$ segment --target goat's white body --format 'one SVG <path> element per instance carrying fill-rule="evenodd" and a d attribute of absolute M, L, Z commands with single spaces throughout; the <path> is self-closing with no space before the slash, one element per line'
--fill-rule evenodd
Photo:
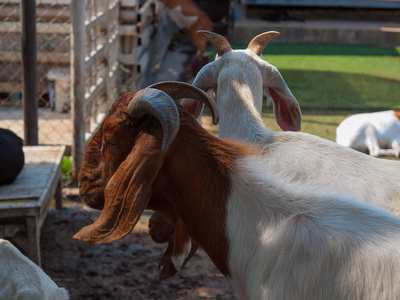
<path fill-rule="evenodd" d="M 60 288 L 36 265 L 26 257 L 9 242 L 0 238 L 0 299 L 7 300 L 15 299 L 22 300 L 65 300 L 69 299 L 68 293 L 64 288 Z"/>
<path fill-rule="evenodd" d="M 166 10 L 168 14 L 176 26 L 180 29 L 184 29 L 188 30 L 198 19 L 200 17 L 196 15 L 194 16 L 185 16 L 182 11 L 182 6 L 178 5 L 173 8 L 172 9 L 167 7 Z"/>
<path fill-rule="evenodd" d="M 400 235 L 400 219 L 379 208 L 359 201 L 351 197 L 317 189 L 309 185 L 289 184 L 269 175 L 269 168 L 263 163 L 264 157 L 249 157 L 239 162 L 232 174 L 232 189 L 227 205 L 227 232 L 230 249 L 229 263 L 231 274 L 229 280 L 239 298 L 248 300 L 275 299 L 400 299 Z"/>
<path fill-rule="evenodd" d="M 268 129 L 264 124 L 261 116 L 263 85 L 260 78 L 269 76 L 261 75 L 259 64 L 264 61 L 249 50 L 233 50 L 212 63 L 212 72 L 205 73 L 210 77 L 214 76 L 218 79 L 210 79 L 218 84 L 210 87 L 217 89 L 217 101 L 220 112 L 219 131 L 219 138 L 232 138 L 256 145 L 265 151 L 264 163 L 269 173 L 276 174 L 290 182 L 297 182 L 311 185 L 317 188 L 331 189 L 339 192 L 348 193 L 369 203 L 375 204 L 400 216 L 400 162 L 377 159 L 319 137 L 301 132 L 275 132 Z M 200 71 L 193 84 L 201 88 L 205 87 L 202 83 L 205 72 Z M 270 86 L 276 85 L 273 77 Z"/>
<path fill-rule="evenodd" d="M 394 155 L 399 157 L 400 149 L 400 121 L 393 110 L 380 112 L 359 114 L 353 115 L 342 121 L 337 128 L 336 133 L 336 142 L 341 145 L 363 152 L 368 153 L 373 156 L 388 155 Z"/>

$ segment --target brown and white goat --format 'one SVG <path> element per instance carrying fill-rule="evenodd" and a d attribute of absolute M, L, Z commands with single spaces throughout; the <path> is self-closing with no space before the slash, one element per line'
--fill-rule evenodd
<path fill-rule="evenodd" d="M 240 299 L 258 300 L 263 299 L 400 299 L 400 259 L 400 219 L 386 211 L 353 198 L 291 183 L 283 178 L 271 176 L 260 150 L 235 142 L 216 138 L 204 130 L 190 114 L 162 91 L 150 88 L 126 94 L 118 99 L 87 148 L 79 177 L 82 182 L 81 195 L 86 203 L 95 208 L 104 207 L 99 219 L 73 236 L 82 241 L 98 244 L 113 242 L 129 234 L 146 208 L 158 211 L 175 226 L 173 257 L 172 261 L 178 270 L 191 249 L 192 240 L 199 244 L 232 285 Z"/>
<path fill-rule="evenodd" d="M 199 70 L 210 61 L 206 52 L 206 47 L 207 41 L 204 36 L 197 34 L 197 30 L 207 30 L 211 31 L 215 25 L 204 11 L 199 8 L 192 0 L 158 0 L 164 5 L 169 16 L 173 22 L 177 27 L 191 36 L 194 45 L 198 52 L 191 58 L 186 71 L 186 77 L 189 79 L 195 77 Z"/>

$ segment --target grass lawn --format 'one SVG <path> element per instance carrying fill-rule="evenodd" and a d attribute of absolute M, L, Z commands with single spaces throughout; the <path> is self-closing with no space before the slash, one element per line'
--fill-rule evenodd
<path fill-rule="evenodd" d="M 400 109 L 400 47 L 388 48 L 348 46 L 270 44 L 264 51 L 263 58 L 278 68 L 289 87 L 301 106 L 303 115 L 302 131 L 311 133 L 334 141 L 336 137 L 335 131 L 338 124 L 346 117 L 354 113 L 395 109 Z M 274 119 L 271 106 L 263 105 L 263 117 L 267 126 L 275 130 L 279 130 Z"/>
<path fill-rule="evenodd" d="M 339 46 L 288 44 L 276 44 L 272 43 L 266 47 L 263 53 L 263 59 L 277 67 L 292 92 L 297 99 L 302 110 L 302 131 L 317 135 L 335 142 L 336 136 L 336 127 L 344 118 L 355 113 L 379 111 L 393 109 L 400 109 L 400 47 L 384 48 L 365 46 Z M 280 130 L 274 118 L 272 105 L 268 106 L 265 98 L 262 116 L 267 127 L 273 130 Z M 248 45 L 232 45 L 232 49 L 244 49 Z M 209 128 L 213 134 L 217 134 L 217 127 Z"/>

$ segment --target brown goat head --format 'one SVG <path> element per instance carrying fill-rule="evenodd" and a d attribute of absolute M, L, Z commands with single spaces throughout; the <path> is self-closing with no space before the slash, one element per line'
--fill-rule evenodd
<path fill-rule="evenodd" d="M 82 184 L 80 193 L 86 204 L 94 208 L 104 208 L 100 218 L 93 224 L 84 228 L 73 237 L 83 241 L 98 244 L 115 241 L 129 234 L 134 227 L 144 209 L 149 205 L 152 183 L 155 179 L 162 165 L 163 156 L 176 135 L 179 125 L 178 108 L 171 98 L 178 99 L 185 97 L 194 98 L 204 102 L 210 107 L 213 114 L 214 123 L 218 122 L 217 108 L 211 99 L 202 91 L 187 84 L 166 82 L 154 85 L 157 89 L 151 88 L 132 93 L 128 93 L 118 98 L 111 108 L 108 115 L 87 147 L 79 178 Z M 180 258 L 188 260 L 197 251 L 197 244 L 190 248 L 191 240 L 179 219 L 174 219 L 174 214 L 166 208 L 162 212 L 172 219 L 172 224 L 181 224 L 173 228 L 174 236 L 170 243 L 173 247 L 172 254 L 167 251 L 160 264 L 161 270 L 160 278 L 165 278 L 173 275 L 186 262 Z M 162 114 L 156 111 L 149 102 L 134 100 L 146 98 L 147 94 L 151 94 L 151 99 L 159 97 L 158 101 L 162 104 L 166 95 L 161 89 L 169 95 L 173 106 L 165 106 Z M 165 268 L 171 265 L 171 261 L 176 270 Z M 168 120 L 162 115 L 171 115 Z M 178 256 L 180 261 L 174 260 Z"/>
<path fill-rule="evenodd" d="M 104 190 L 111 177 L 130 152 L 135 142 L 135 138 L 141 130 L 140 124 L 142 123 L 140 119 L 132 117 L 128 112 L 127 107 L 129 103 L 135 96 L 137 92 L 129 92 L 117 98 L 110 108 L 107 116 L 102 123 L 97 131 L 87 145 L 78 179 L 81 185 L 79 192 L 84 202 L 90 207 L 96 209 L 103 209 L 104 205 Z M 185 97 L 202 101 L 207 100 L 210 106 L 213 113 L 213 120 L 214 124 L 218 124 L 218 110 L 214 101 L 207 96 L 204 92 L 185 83 L 179 82 L 160 82 L 149 87 L 166 92 L 174 100 L 180 99 Z M 193 113 L 189 108 L 189 112 Z"/>

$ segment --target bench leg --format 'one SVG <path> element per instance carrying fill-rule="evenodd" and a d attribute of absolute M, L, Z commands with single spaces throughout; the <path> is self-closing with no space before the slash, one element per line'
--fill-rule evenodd
<path fill-rule="evenodd" d="M 26 220 L 27 231 L 28 249 L 28 257 L 39 266 L 41 266 L 40 244 L 40 229 L 38 225 L 38 222 L 37 217 L 27 217 Z"/>
<path fill-rule="evenodd" d="M 56 209 L 62 209 L 62 182 L 61 178 L 60 178 L 57 184 L 55 195 L 55 199 Z"/>

